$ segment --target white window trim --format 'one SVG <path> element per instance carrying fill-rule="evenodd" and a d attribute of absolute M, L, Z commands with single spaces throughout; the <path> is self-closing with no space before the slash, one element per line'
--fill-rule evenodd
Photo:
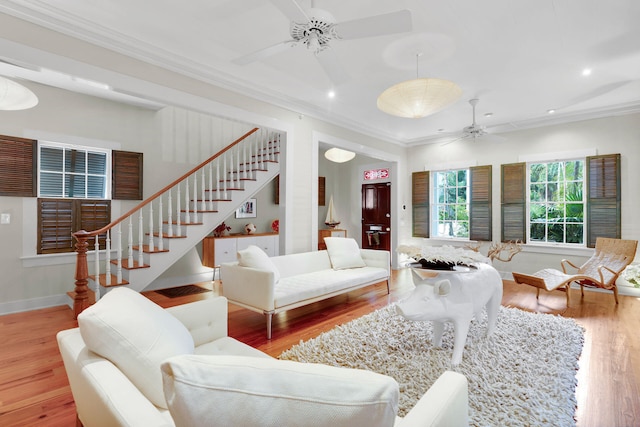
<path fill-rule="evenodd" d="M 436 213 L 436 206 L 440 204 L 436 202 L 436 193 L 435 189 L 437 184 L 434 175 L 437 173 L 465 170 L 467 171 L 467 184 L 469 184 L 471 166 L 468 167 L 468 162 L 458 162 L 456 167 L 429 171 L 429 176 L 430 174 L 429 180 L 431 188 L 429 189 L 430 195 L 430 203 L 429 207 L 430 211 L 430 235 L 432 239 L 435 239 L 449 242 L 453 241 L 468 242 L 471 240 L 467 237 L 451 237 L 438 235 L 436 234 L 438 221 L 437 217 L 433 214 Z M 470 214 L 470 202 L 468 197 L 470 185 L 467 185 L 467 206 L 469 218 L 469 225 L 471 221 Z M 463 164 L 467 166 L 459 166 Z M 449 166 L 454 164 L 450 163 Z"/>

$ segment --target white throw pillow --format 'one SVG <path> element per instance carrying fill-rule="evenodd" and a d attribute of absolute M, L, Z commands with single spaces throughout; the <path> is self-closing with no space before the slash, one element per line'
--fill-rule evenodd
<path fill-rule="evenodd" d="M 250 245 L 245 249 L 237 252 L 237 258 L 240 266 L 253 268 L 263 270 L 272 271 L 275 277 L 274 277 L 276 284 L 280 278 L 280 273 L 267 254 L 260 248 L 254 245 Z"/>
<path fill-rule="evenodd" d="M 360 249 L 357 243 L 353 238 L 331 237 L 326 237 L 324 240 L 326 245 L 329 257 L 334 270 L 364 267 L 367 266 L 361 256 Z"/>
<path fill-rule="evenodd" d="M 169 357 L 181 354 L 189 354 L 194 352 L 193 338 L 185 326 L 176 318 L 159 306 L 137 292 L 126 288 L 118 288 L 110 291 L 95 304 L 86 309 L 78 315 L 78 323 L 81 335 L 88 349 L 114 363 L 149 400 L 157 406 L 167 408 L 162 385 L 161 363 Z"/>
<path fill-rule="evenodd" d="M 165 395 L 171 415 L 177 427 L 214 425 L 227 426 L 295 427 L 334 426 L 393 426 L 398 407 L 399 387 L 394 378 L 368 371 L 274 359 L 236 356 L 185 355 L 168 359 L 162 366 Z"/>

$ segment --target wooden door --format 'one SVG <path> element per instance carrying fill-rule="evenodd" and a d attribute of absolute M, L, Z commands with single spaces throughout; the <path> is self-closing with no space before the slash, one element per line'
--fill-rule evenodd
<path fill-rule="evenodd" d="M 362 248 L 371 249 L 387 250 L 390 251 L 391 241 L 391 183 L 380 183 L 376 184 L 362 184 Z"/>

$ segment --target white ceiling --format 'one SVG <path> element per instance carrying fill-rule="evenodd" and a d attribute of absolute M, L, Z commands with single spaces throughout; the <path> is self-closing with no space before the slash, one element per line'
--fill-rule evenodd
<path fill-rule="evenodd" d="M 412 28 L 410 32 L 349 40 L 332 40 L 330 45 L 349 78 L 345 83 L 333 84 L 312 52 L 299 44 L 257 62 L 237 66 L 232 60 L 290 39 L 288 18 L 282 13 L 282 6 L 294 0 L 110 0 L 0 0 L 0 11 L 155 64 L 266 100 L 297 112 L 327 120 L 376 137 L 411 144 L 451 134 L 458 135 L 471 121 L 470 98 L 479 98 L 477 121 L 493 133 L 553 123 L 640 111 L 640 0 L 392 0 L 316 0 L 314 6 L 329 11 L 338 23 L 405 9 L 411 12 Z M 392 117 L 376 109 L 376 97 L 394 83 L 415 78 L 419 69 L 419 77 L 436 77 L 454 81 L 464 90 L 461 99 L 448 109 L 420 120 Z M 304 10 L 311 8 L 311 0 L 297 0 Z M 584 68 L 593 70 L 590 76 L 581 75 Z M 330 89 L 337 93 L 332 100 L 326 95 Z M 556 109 L 555 115 L 546 114 L 548 109 Z M 416 53 L 422 53 L 416 68 Z"/>

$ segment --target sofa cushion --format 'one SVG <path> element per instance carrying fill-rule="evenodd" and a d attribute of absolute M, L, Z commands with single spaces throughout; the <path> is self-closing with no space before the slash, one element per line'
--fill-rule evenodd
<path fill-rule="evenodd" d="M 399 395 L 399 386 L 393 378 L 368 371 L 281 360 L 249 357 L 184 355 L 168 359 L 162 366 L 165 396 L 172 416 L 177 427 L 204 425 L 245 426 L 390 426 L 394 424 Z"/>
<path fill-rule="evenodd" d="M 274 279 L 277 284 L 280 278 L 280 273 L 267 254 L 260 248 L 254 245 L 251 245 L 246 248 L 237 252 L 237 257 L 239 265 L 241 266 L 270 271 L 274 272 Z"/>
<path fill-rule="evenodd" d="M 356 241 L 352 238 L 332 237 L 327 237 L 324 239 L 333 269 L 337 270 L 342 269 L 365 267 L 366 265 L 361 256 L 360 249 Z"/>
<path fill-rule="evenodd" d="M 118 288 L 110 291 L 95 304 L 86 309 L 78 315 L 78 323 L 81 335 L 89 350 L 109 360 L 119 368 L 151 402 L 160 407 L 167 408 L 162 387 L 161 363 L 169 357 L 194 352 L 194 344 L 192 336 L 184 325 L 169 313 L 137 292 L 126 288 Z"/>
<path fill-rule="evenodd" d="M 364 283 L 373 284 L 387 279 L 388 275 L 387 270 L 377 267 L 362 267 L 364 268 L 335 270 L 331 269 L 303 274 L 291 277 L 283 277 L 275 288 L 274 297 L 274 301 L 275 309 L 302 301 L 315 299 L 321 296 L 340 291 L 364 284 Z"/>

